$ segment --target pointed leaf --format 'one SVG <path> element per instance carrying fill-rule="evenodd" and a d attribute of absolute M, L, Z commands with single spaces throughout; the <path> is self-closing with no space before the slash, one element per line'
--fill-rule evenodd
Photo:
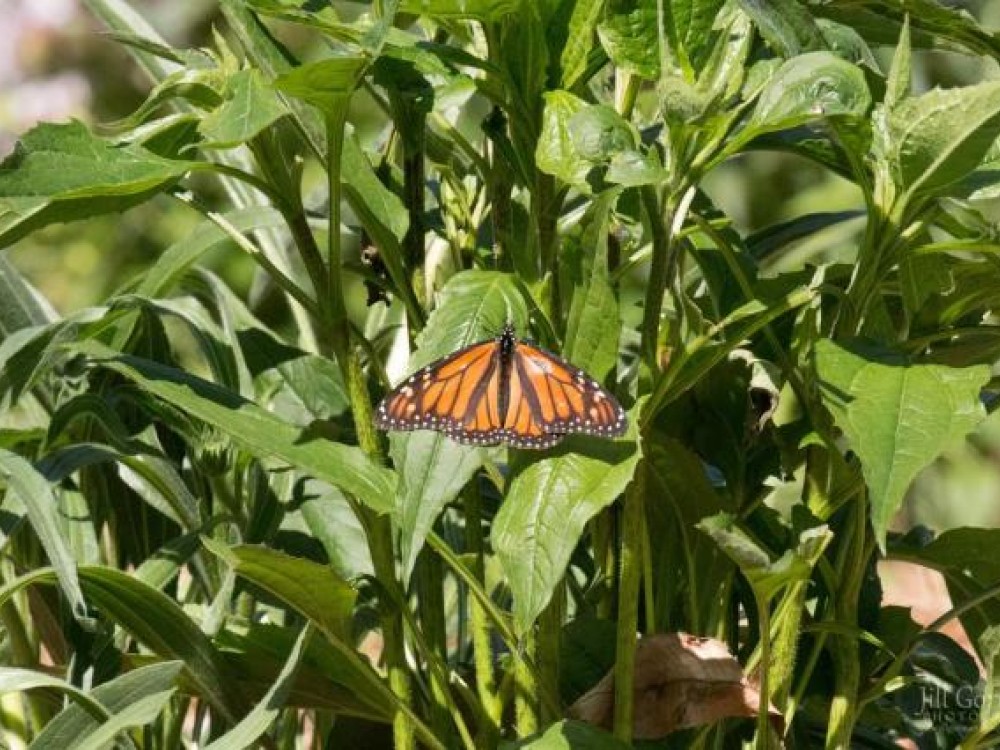
<path fill-rule="evenodd" d="M 505 500 L 494 521 L 491 533 L 492 546 L 500 560 L 513 595 L 515 625 L 521 633 L 526 632 L 550 600 L 554 589 L 564 575 L 571 555 L 591 518 L 614 501 L 630 483 L 641 456 L 637 440 L 638 405 L 629 414 L 629 434 L 617 441 L 598 440 L 581 436 L 570 436 L 550 456 L 518 466 L 514 471 Z"/>
<path fill-rule="evenodd" d="M 110 681 L 94 687 L 90 694 L 111 712 L 120 712 L 138 700 L 172 689 L 184 664 L 178 661 L 167 661 L 132 670 Z M 100 723 L 75 704 L 68 706 L 47 723 L 31 744 L 32 750 L 65 750 L 81 738 L 89 735 L 99 727 Z"/>
<path fill-rule="evenodd" d="M 190 170 L 202 166 L 196 162 L 166 159 L 136 145 L 116 147 L 111 143 L 94 135 L 79 121 L 62 124 L 41 124 L 22 137 L 13 153 L 0 164 L 0 247 L 7 246 L 43 226 L 106 213 L 122 211 L 144 201 L 173 184 Z"/>
<path fill-rule="evenodd" d="M 935 89 L 920 96 L 904 99 L 889 116 L 889 134 L 894 172 L 901 186 L 911 193 L 935 191 L 964 177 L 978 166 L 1000 134 L 1000 81 L 989 81 L 977 85 L 950 89 Z"/>
<path fill-rule="evenodd" d="M 200 122 L 199 130 L 205 138 L 202 147 L 219 148 L 233 147 L 250 140 L 280 118 L 288 114 L 288 110 L 258 70 L 250 68 L 238 72 L 227 81 L 227 93 L 225 101 Z"/>
<path fill-rule="evenodd" d="M 58 517 L 60 509 L 48 482 L 33 466 L 20 456 L 0 448 L 0 479 L 7 487 L 7 491 L 14 494 L 25 507 L 29 522 L 58 577 L 61 588 L 69 603 L 76 618 L 86 617 L 86 606 L 78 578 L 75 560 L 62 533 Z"/>
<path fill-rule="evenodd" d="M 816 344 L 816 366 L 821 382 L 821 395 L 860 461 L 869 491 L 872 521 L 879 542 L 884 547 L 887 528 L 913 478 L 942 452 L 961 443 L 964 438 L 985 416 L 979 393 L 990 377 L 989 367 L 952 368 L 939 365 L 914 365 L 883 352 L 856 353 L 830 341 L 822 340 Z"/>
<path fill-rule="evenodd" d="M 304 558 L 295 557 L 263 546 L 247 545 L 229 546 L 207 537 L 202 540 L 206 548 L 224 561 L 241 577 L 263 589 L 291 607 L 319 627 L 324 634 L 345 641 L 351 640 L 351 619 L 357 593 L 347 582 L 340 579 L 329 566 L 320 564 Z"/>
<path fill-rule="evenodd" d="M 400 534 L 400 552 L 405 573 L 409 574 L 430 530 L 441 511 L 476 473 L 483 460 L 482 450 L 475 446 L 462 445 L 433 430 L 391 434 L 391 456 L 400 476 L 394 515 Z M 451 278 L 442 291 L 439 304 L 423 331 L 409 368 L 411 372 L 464 346 L 493 337 L 507 321 L 514 323 L 523 336 L 527 334 L 528 310 L 524 296 L 513 276 L 490 271 L 466 271 Z"/>
<path fill-rule="evenodd" d="M 312 632 L 312 626 L 307 624 L 302 630 L 289 654 L 287 661 L 270 688 L 250 713 L 231 730 L 208 745 L 206 750 L 243 750 L 254 745 L 277 719 L 287 700 L 304 651 L 308 645 Z"/>

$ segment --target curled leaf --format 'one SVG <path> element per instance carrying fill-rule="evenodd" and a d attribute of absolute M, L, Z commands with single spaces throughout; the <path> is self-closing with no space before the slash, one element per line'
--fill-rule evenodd
<path fill-rule="evenodd" d="M 756 716 L 760 700 L 759 691 L 744 674 L 742 668 L 722 641 L 678 632 L 653 635 L 640 640 L 637 646 L 634 679 L 635 701 L 633 735 L 636 740 L 657 739 L 677 730 L 715 722 L 724 718 Z M 573 704 L 569 711 L 570 716 L 604 728 L 612 726 L 614 686 L 613 671 L 609 671 L 602 680 Z M 768 709 L 770 719 L 779 733 L 783 730 L 783 716 L 773 706 Z"/>

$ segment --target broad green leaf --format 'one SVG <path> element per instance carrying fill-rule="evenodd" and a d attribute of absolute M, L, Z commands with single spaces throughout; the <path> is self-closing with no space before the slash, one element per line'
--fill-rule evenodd
<path fill-rule="evenodd" d="M 575 151 L 585 160 L 596 163 L 605 163 L 616 153 L 635 149 L 638 144 L 638 136 L 632 127 L 616 110 L 606 105 L 588 105 L 571 114 L 566 125 Z"/>
<path fill-rule="evenodd" d="M 736 517 L 728 513 L 721 513 L 698 522 L 696 528 L 710 536 L 722 551 L 732 560 L 747 579 L 761 603 L 770 602 L 783 588 L 793 583 L 806 580 L 810 577 L 812 569 L 833 537 L 833 533 L 824 525 L 808 529 L 800 533 L 796 547 L 788 550 L 776 560 L 741 527 Z"/>
<path fill-rule="evenodd" d="M 585 185 L 585 179 L 592 165 L 583 160 L 576 150 L 569 127 L 569 122 L 573 116 L 588 106 L 585 101 L 566 91 L 549 91 L 544 94 L 545 104 L 543 114 L 542 125 L 535 152 L 536 164 L 539 170 L 554 175 L 566 183 L 574 186 Z"/>
<path fill-rule="evenodd" d="M 0 449 L 0 479 L 10 493 L 14 494 L 25 507 L 29 522 L 57 575 L 61 589 L 71 606 L 75 618 L 86 617 L 86 606 L 76 570 L 76 562 L 61 531 L 59 519 L 60 508 L 48 482 L 28 461 L 14 453 Z"/>
<path fill-rule="evenodd" d="M 747 129 L 756 135 L 777 130 L 792 128 L 813 120 L 842 115 L 864 117 L 872 103 L 863 73 L 858 67 L 828 52 L 812 52 L 795 57 L 783 63 L 767 82 L 750 117 Z"/>
<path fill-rule="evenodd" d="M 205 537 L 202 542 L 211 552 L 224 561 L 241 577 L 266 591 L 291 607 L 317 626 L 327 637 L 350 641 L 351 617 L 357 594 L 347 582 L 339 578 L 330 567 L 304 558 L 294 557 L 268 547 L 252 545 L 228 546 L 221 542 Z"/>
<path fill-rule="evenodd" d="M 816 366 L 823 400 L 860 460 L 869 491 L 872 521 L 879 543 L 884 548 L 887 528 L 914 476 L 944 451 L 959 444 L 985 416 L 979 393 L 990 377 L 989 367 L 978 366 L 961 369 L 929 364 L 911 364 L 896 356 L 875 352 L 859 354 L 830 341 L 822 340 L 816 343 Z"/>
<path fill-rule="evenodd" d="M 595 30 L 607 0 L 581 0 L 574 4 L 568 27 L 568 35 L 560 56 L 561 80 L 560 88 L 567 90 L 572 89 L 582 75 L 586 72 L 588 56 L 593 46 Z"/>
<path fill-rule="evenodd" d="M 660 164 L 655 152 L 652 148 L 647 154 L 637 150 L 626 150 L 613 155 L 609 164 L 605 177 L 605 181 L 626 187 L 637 187 L 645 185 L 658 185 L 666 183 L 670 176 L 669 171 Z"/>
<path fill-rule="evenodd" d="M 979 712 L 978 727 L 978 736 L 984 737 L 1000 725 L 1000 706 L 998 702 L 1000 698 L 1000 654 L 1000 626 L 994 625 L 987 628 L 978 639 L 978 651 L 983 657 L 986 668 L 986 678 L 982 693 L 982 704 Z"/>
<path fill-rule="evenodd" d="M 1000 134 L 1000 81 L 989 81 L 972 86 L 949 89 L 934 89 L 920 96 L 904 99 L 889 115 L 889 132 L 892 166 L 895 177 L 909 194 L 934 192 L 964 177 L 976 168 Z"/>
<path fill-rule="evenodd" d="M 121 712 L 137 701 L 153 695 L 166 692 L 173 688 L 184 663 L 178 661 L 166 661 L 129 671 L 110 681 L 94 687 L 89 695 L 113 713 Z M 99 722 L 78 706 L 74 704 L 66 707 L 43 727 L 30 746 L 32 750 L 63 750 L 74 745 L 80 738 L 88 736 L 99 727 Z"/>
<path fill-rule="evenodd" d="M 609 215 L 620 193 L 616 189 L 604 193 L 596 199 L 586 220 L 586 227 L 580 240 L 582 248 L 589 255 L 585 260 L 582 279 L 576 284 L 568 316 L 563 356 L 569 361 L 580 366 L 586 365 L 589 372 L 599 380 L 604 380 L 614 369 L 617 360 L 619 335 L 621 326 L 617 299 L 609 279 L 607 263 Z"/>
<path fill-rule="evenodd" d="M 111 143 L 94 135 L 79 120 L 63 124 L 43 124 L 35 127 L 23 136 L 12 154 L 0 164 L 0 247 L 7 246 L 43 226 L 127 209 L 166 189 L 191 170 L 201 166 L 196 162 L 165 159 L 139 146 L 114 147 Z"/>
<path fill-rule="evenodd" d="M 370 62 L 366 56 L 343 56 L 328 58 L 296 67 L 281 75 L 275 81 L 275 85 L 280 91 L 312 104 L 325 113 L 329 114 L 342 107 L 360 82 Z"/>
<path fill-rule="evenodd" d="M 206 750 L 240 750 L 253 746 L 263 735 L 266 730 L 274 723 L 282 709 L 285 708 L 303 653 L 308 644 L 312 634 L 312 627 L 308 622 L 301 632 L 289 654 L 287 661 L 268 691 L 249 714 L 231 730 L 208 745 Z"/>
<path fill-rule="evenodd" d="M 648 80 L 657 80 L 660 74 L 660 57 L 661 53 L 656 4 L 655 0 L 641 0 L 618 12 L 609 14 L 598 26 L 598 34 L 601 44 L 616 67 L 626 72 L 632 73 Z"/>
<path fill-rule="evenodd" d="M 78 738 L 72 745 L 77 750 L 103 750 L 121 733 L 127 730 L 151 724 L 164 709 L 176 691 L 172 688 L 139 698 L 121 709 L 84 738 Z"/>
<path fill-rule="evenodd" d="M 482 450 L 475 446 L 461 445 L 434 430 L 391 434 L 391 455 L 400 478 L 397 490 L 394 518 L 400 534 L 400 551 L 404 571 L 409 574 L 429 531 L 443 508 L 453 500 L 482 464 Z M 409 369 L 414 371 L 465 346 L 496 336 L 506 322 L 513 322 L 523 336 L 527 334 L 528 309 L 524 295 L 513 276 L 496 272 L 471 270 L 453 276 L 442 290 L 439 303 L 423 331 Z"/>
<path fill-rule="evenodd" d="M 310 436 L 229 390 L 180 370 L 151 361 L 115 352 L 93 344 L 83 348 L 96 365 L 116 371 L 150 393 L 191 415 L 217 428 L 254 455 L 279 458 L 355 496 L 375 511 L 384 512 L 391 508 L 393 473 L 377 465 L 357 447 L 335 443 L 324 438 Z"/>
<path fill-rule="evenodd" d="M 288 110 L 283 104 L 258 70 L 250 68 L 238 72 L 227 81 L 227 93 L 224 102 L 200 122 L 199 130 L 205 138 L 202 147 L 217 148 L 233 147 L 250 140 L 276 121 L 287 114 Z"/>
<path fill-rule="evenodd" d="M 808 51 L 823 49 L 826 44 L 821 32 L 809 11 L 796 0 L 739 0 L 739 6 L 752 20 L 769 46 L 782 57 L 792 57 Z"/>
<path fill-rule="evenodd" d="M 588 521 L 617 498 L 631 481 L 641 456 L 637 438 L 636 420 L 639 410 L 636 406 L 629 414 L 629 433 L 617 442 L 582 436 L 570 436 L 549 455 L 533 461 L 524 456 L 514 469 L 505 500 L 494 521 L 491 533 L 492 546 L 500 561 L 512 592 L 515 627 L 524 634 L 549 602 L 555 588 L 565 574 L 571 556 L 585 530 Z"/>
<path fill-rule="evenodd" d="M 506 742 L 500 745 L 501 750 L 626 750 L 632 746 L 617 739 L 612 735 L 601 729 L 580 721 L 563 720 L 553 724 L 540 734 L 513 742 Z"/>

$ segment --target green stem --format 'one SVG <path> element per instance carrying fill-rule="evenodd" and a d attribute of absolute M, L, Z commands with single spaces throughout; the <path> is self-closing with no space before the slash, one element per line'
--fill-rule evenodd
<path fill-rule="evenodd" d="M 476 597 L 469 597 L 471 632 L 474 657 L 476 689 L 485 717 L 477 738 L 479 746 L 492 747 L 497 745 L 503 705 L 499 698 L 495 675 L 494 659 L 489 622 L 485 609 Z M 474 557 L 473 572 L 480 586 L 485 588 L 485 571 L 484 550 L 481 521 L 482 510 L 478 486 L 473 481 L 463 493 L 466 528 L 466 547 Z"/>
<path fill-rule="evenodd" d="M 539 710 L 538 706 L 539 686 L 533 666 L 536 657 L 537 643 L 533 631 L 524 635 L 519 648 L 514 654 L 514 700 L 516 733 L 520 739 L 536 733 L 539 728 Z"/>
<path fill-rule="evenodd" d="M 537 635 L 538 652 L 537 663 L 539 681 L 543 687 L 544 693 L 550 695 L 559 695 L 560 646 L 562 625 L 565 614 L 565 582 L 561 581 L 555 588 L 550 602 L 539 617 Z M 541 708 L 541 722 L 544 727 L 559 719 L 562 713 L 552 711 L 549 705 L 543 701 Z"/>
<path fill-rule="evenodd" d="M 618 584 L 618 608 L 614 679 L 614 712 L 613 729 L 615 737 L 626 743 L 631 742 L 633 727 L 634 693 L 634 672 L 642 557 L 643 516 L 644 512 L 643 500 L 645 488 L 644 474 L 641 466 L 635 478 L 625 493 L 622 523 L 620 557 L 620 572 Z"/>
<path fill-rule="evenodd" d="M 765 598 L 757 597 L 757 606 L 759 619 L 760 643 L 759 690 L 760 694 L 756 722 L 756 734 L 754 747 L 763 750 L 770 750 L 773 744 L 769 719 L 769 677 L 771 661 L 770 604 Z"/>
<path fill-rule="evenodd" d="M 838 554 L 836 579 L 842 584 L 836 593 L 835 608 L 838 621 L 853 626 L 857 624 L 858 600 L 872 541 L 867 535 L 867 496 L 863 491 L 853 506 L 849 507 L 843 532 L 844 540 Z M 830 651 L 834 665 L 835 691 L 831 703 L 826 744 L 828 749 L 849 747 L 858 712 L 858 696 L 860 681 L 860 660 L 858 639 L 852 636 L 835 636 L 836 647 Z"/>
<path fill-rule="evenodd" d="M 430 666 L 432 662 L 447 664 L 446 628 L 444 618 L 443 572 L 440 558 L 432 553 L 428 548 L 419 554 L 415 571 L 416 598 L 420 625 L 427 645 L 428 679 L 431 690 L 430 718 L 432 730 L 448 744 L 454 743 L 449 713 L 451 703 L 446 680 L 448 675 Z"/>
<path fill-rule="evenodd" d="M 652 262 L 644 301 L 640 349 L 646 365 L 651 374 L 657 371 L 657 350 L 662 303 L 667 286 L 669 256 L 671 252 L 671 240 L 666 228 L 669 224 L 669 217 L 665 217 L 661 210 L 659 200 L 654 189 L 645 185 L 640 192 L 643 207 L 649 223 L 652 247 Z"/>

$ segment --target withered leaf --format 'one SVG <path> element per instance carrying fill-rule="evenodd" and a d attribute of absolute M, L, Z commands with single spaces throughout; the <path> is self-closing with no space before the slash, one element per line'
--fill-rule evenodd
<path fill-rule="evenodd" d="M 759 691 L 744 674 L 740 665 L 721 640 L 677 632 L 650 636 L 641 639 L 637 645 L 634 684 L 635 699 L 633 737 L 638 740 L 657 739 L 677 730 L 710 723 L 729 717 L 752 717 L 757 715 L 760 699 Z M 611 729 L 614 709 L 614 676 L 611 670 L 589 691 L 578 699 L 569 710 L 570 716 L 607 729 Z M 783 729 L 783 716 L 771 705 L 768 716 L 780 735 Z"/>

